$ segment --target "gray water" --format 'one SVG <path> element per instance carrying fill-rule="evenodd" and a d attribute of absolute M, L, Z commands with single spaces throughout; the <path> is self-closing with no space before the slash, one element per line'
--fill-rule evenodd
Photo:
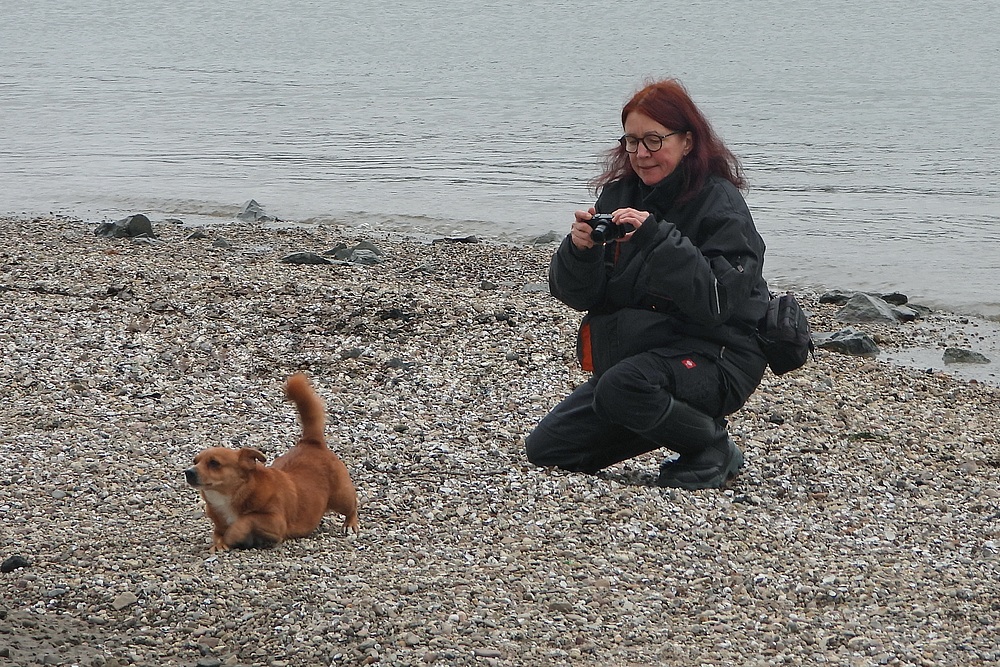
<path fill-rule="evenodd" d="M 231 220 L 242 204 L 253 197 L 272 215 L 291 221 L 332 221 L 435 234 L 473 234 L 508 242 L 568 228 L 574 210 L 594 201 L 586 183 L 597 172 L 599 155 L 620 135 L 620 106 L 645 79 L 678 76 L 746 167 L 752 187 L 747 197 L 768 247 L 766 273 L 779 286 L 900 291 L 927 305 L 1000 318 L 1000 299 L 994 286 L 1000 270 L 1000 31 L 1000 3 L 963 0 L 805 3 L 788 1 L 659 3 L 631 0 L 522 0 L 468 5 L 437 0 L 398 0 L 388 3 L 233 0 L 0 0 L 0 213 L 64 213 L 97 221 L 139 212 L 196 223 Z"/>

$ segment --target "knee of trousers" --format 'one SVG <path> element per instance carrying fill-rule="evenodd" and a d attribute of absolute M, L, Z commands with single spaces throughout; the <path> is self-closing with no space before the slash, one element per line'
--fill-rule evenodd
<path fill-rule="evenodd" d="M 626 424 L 631 421 L 629 417 L 640 407 L 652 401 L 661 402 L 668 396 L 663 388 L 652 385 L 646 375 L 635 365 L 628 362 L 621 362 L 606 371 L 597 382 L 594 394 L 593 409 L 600 418 L 615 424 Z"/>
<path fill-rule="evenodd" d="M 581 444 L 565 442 L 548 434 L 543 429 L 537 428 L 525 438 L 525 452 L 529 462 L 536 466 L 545 467 L 553 466 L 570 471 L 592 473 L 599 469 L 594 467 L 589 461 L 589 457 L 585 447 Z"/>

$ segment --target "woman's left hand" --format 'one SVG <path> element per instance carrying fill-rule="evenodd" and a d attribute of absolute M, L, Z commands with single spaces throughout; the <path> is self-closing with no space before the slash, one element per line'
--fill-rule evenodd
<path fill-rule="evenodd" d="M 631 208 L 622 208 L 615 210 L 612 214 L 612 219 L 617 225 L 628 224 L 634 228 L 633 231 L 624 236 L 622 240 L 627 240 L 651 217 L 651 213 Z"/>

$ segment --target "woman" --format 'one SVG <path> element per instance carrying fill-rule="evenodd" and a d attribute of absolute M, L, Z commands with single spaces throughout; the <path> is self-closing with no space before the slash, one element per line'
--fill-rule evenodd
<path fill-rule="evenodd" d="M 534 464 L 592 473 L 624 460 L 665 446 L 680 454 L 661 465 L 657 485 L 689 489 L 724 488 L 743 466 L 743 455 L 729 437 L 723 417 L 738 410 L 757 387 L 767 364 L 753 334 L 768 304 L 768 287 L 761 274 L 765 248 L 740 191 L 745 185 L 738 159 L 727 149 L 679 82 L 667 79 L 644 87 L 621 111 L 624 134 L 608 157 L 605 172 L 594 181 L 600 195 L 594 207 L 576 212 L 574 224 L 550 263 L 549 277 L 551 294 L 572 308 L 585 312 L 578 337 L 578 357 L 592 377 L 552 410 L 526 439 L 527 456 Z M 624 237 L 603 243 L 592 236 L 592 216 L 607 213 Z"/>

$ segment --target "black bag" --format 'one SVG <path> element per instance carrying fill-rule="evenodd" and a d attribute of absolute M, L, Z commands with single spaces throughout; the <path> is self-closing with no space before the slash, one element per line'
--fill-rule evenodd
<path fill-rule="evenodd" d="M 792 294 L 788 292 L 780 295 L 771 294 L 771 299 L 766 312 L 759 322 L 756 336 L 770 368 L 777 376 L 799 368 L 805 364 L 811 353 L 814 357 L 814 346 L 811 336 L 808 318 Z"/>

